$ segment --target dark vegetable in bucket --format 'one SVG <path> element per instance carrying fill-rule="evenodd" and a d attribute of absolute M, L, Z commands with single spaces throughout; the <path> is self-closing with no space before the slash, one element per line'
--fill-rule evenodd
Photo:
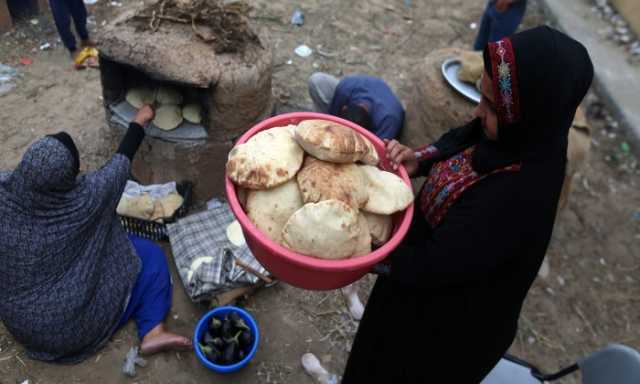
<path fill-rule="evenodd" d="M 205 332 L 202 340 L 203 344 L 208 345 L 212 344 L 215 337 L 209 332 Z"/>
<path fill-rule="evenodd" d="M 212 340 L 211 344 L 220 349 L 224 349 L 223 348 L 225 344 L 222 338 L 221 337 L 217 337 Z"/>
<path fill-rule="evenodd" d="M 209 324 L 209 332 L 211 332 L 213 336 L 216 336 L 220 334 L 222 326 L 222 321 L 217 318 L 213 316 Z"/>
<path fill-rule="evenodd" d="M 254 336 L 245 321 L 236 312 L 230 312 L 223 319 L 212 317 L 208 324 L 208 328 L 202 334 L 199 347 L 206 359 L 215 364 L 224 365 L 233 365 L 245 359 L 248 355 L 254 343 Z"/>
<path fill-rule="evenodd" d="M 220 359 L 222 357 L 222 353 L 215 347 L 211 345 L 207 345 L 199 344 L 199 346 L 201 350 L 207 359 L 212 362 L 217 363 Z"/>
<path fill-rule="evenodd" d="M 221 332 L 221 336 L 224 338 L 228 338 L 232 336 L 233 332 L 233 327 L 232 320 L 226 317 L 222 323 Z"/>
<path fill-rule="evenodd" d="M 239 348 L 239 346 L 237 342 L 230 342 L 225 348 L 224 352 L 223 353 L 222 360 L 223 364 L 229 365 L 234 363 L 235 361 L 236 363 L 236 358 Z"/>
<path fill-rule="evenodd" d="M 245 331 L 241 333 L 239 340 L 241 345 L 245 348 L 246 348 L 250 347 L 253 343 L 253 338 L 250 331 Z"/>

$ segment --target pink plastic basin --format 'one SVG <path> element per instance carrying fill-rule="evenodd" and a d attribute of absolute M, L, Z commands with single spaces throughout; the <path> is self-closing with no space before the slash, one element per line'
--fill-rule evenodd
<path fill-rule="evenodd" d="M 233 212 L 240 224 L 247 243 L 254 255 L 267 270 L 280 280 L 297 287 L 310 290 L 329 290 L 343 287 L 359 279 L 370 271 L 373 265 L 381 261 L 386 257 L 396 248 L 407 233 L 413 214 L 413 203 L 403 211 L 394 214 L 394 233 L 388 242 L 368 255 L 340 260 L 326 260 L 313 257 L 294 252 L 274 242 L 256 228 L 245 213 L 237 197 L 235 186 L 225 174 L 225 185 L 228 201 Z M 369 139 L 374 145 L 380 157 L 382 168 L 389 170 L 384 152 L 384 143 L 373 134 L 361 127 L 349 121 L 330 115 L 307 112 L 297 112 L 272 117 L 257 124 L 240 137 L 236 145 L 243 143 L 260 131 L 279 126 L 294 125 L 304 120 L 315 119 L 322 119 L 336 122 L 356 130 Z M 409 178 L 404 168 L 400 167 L 396 173 L 411 187 Z"/>

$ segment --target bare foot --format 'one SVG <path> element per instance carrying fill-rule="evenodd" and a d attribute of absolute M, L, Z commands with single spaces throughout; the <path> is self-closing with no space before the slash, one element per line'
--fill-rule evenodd
<path fill-rule="evenodd" d="M 143 339 L 140 348 L 140 353 L 144 355 L 149 355 L 168 350 L 187 350 L 192 348 L 192 344 L 191 340 L 183 336 L 166 331 L 163 324 L 160 324 L 152 329 Z"/>

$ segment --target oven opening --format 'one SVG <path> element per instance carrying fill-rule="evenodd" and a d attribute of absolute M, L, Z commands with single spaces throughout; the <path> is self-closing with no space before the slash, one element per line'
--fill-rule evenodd
<path fill-rule="evenodd" d="M 209 107 L 210 103 L 210 89 L 166 80 L 152 74 L 146 73 L 130 65 L 116 62 L 101 55 L 100 64 L 102 69 L 104 98 L 109 124 L 126 129 L 135 116 L 139 108 L 145 104 L 150 104 L 155 112 L 155 118 L 146 129 L 147 135 L 168 141 L 177 142 L 205 141 L 209 135 L 210 125 Z"/>

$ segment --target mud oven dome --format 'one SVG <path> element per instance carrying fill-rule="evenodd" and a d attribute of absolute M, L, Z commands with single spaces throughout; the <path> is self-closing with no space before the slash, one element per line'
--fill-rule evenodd
<path fill-rule="evenodd" d="M 99 42 L 102 90 L 107 122 L 111 127 L 122 131 L 135 114 L 136 109 L 126 101 L 126 93 L 132 88 L 145 87 L 151 90 L 171 89 L 180 95 L 181 105 L 194 104 L 201 108 L 201 121 L 199 125 L 185 120 L 175 129 L 164 131 L 151 124 L 146 129 L 147 135 L 133 162 L 132 174 L 144 184 L 189 180 L 195 183 L 195 199 L 200 200 L 224 196 L 224 172 L 227 155 L 235 140 L 253 125 L 271 114 L 273 103 L 271 90 L 272 56 L 265 30 L 257 33 L 260 42 L 248 43 L 240 52 L 216 54 L 211 46 L 194 36 L 191 26 L 169 23 L 164 24 L 155 32 L 140 29 L 133 11 L 119 17 L 102 31 Z"/>

